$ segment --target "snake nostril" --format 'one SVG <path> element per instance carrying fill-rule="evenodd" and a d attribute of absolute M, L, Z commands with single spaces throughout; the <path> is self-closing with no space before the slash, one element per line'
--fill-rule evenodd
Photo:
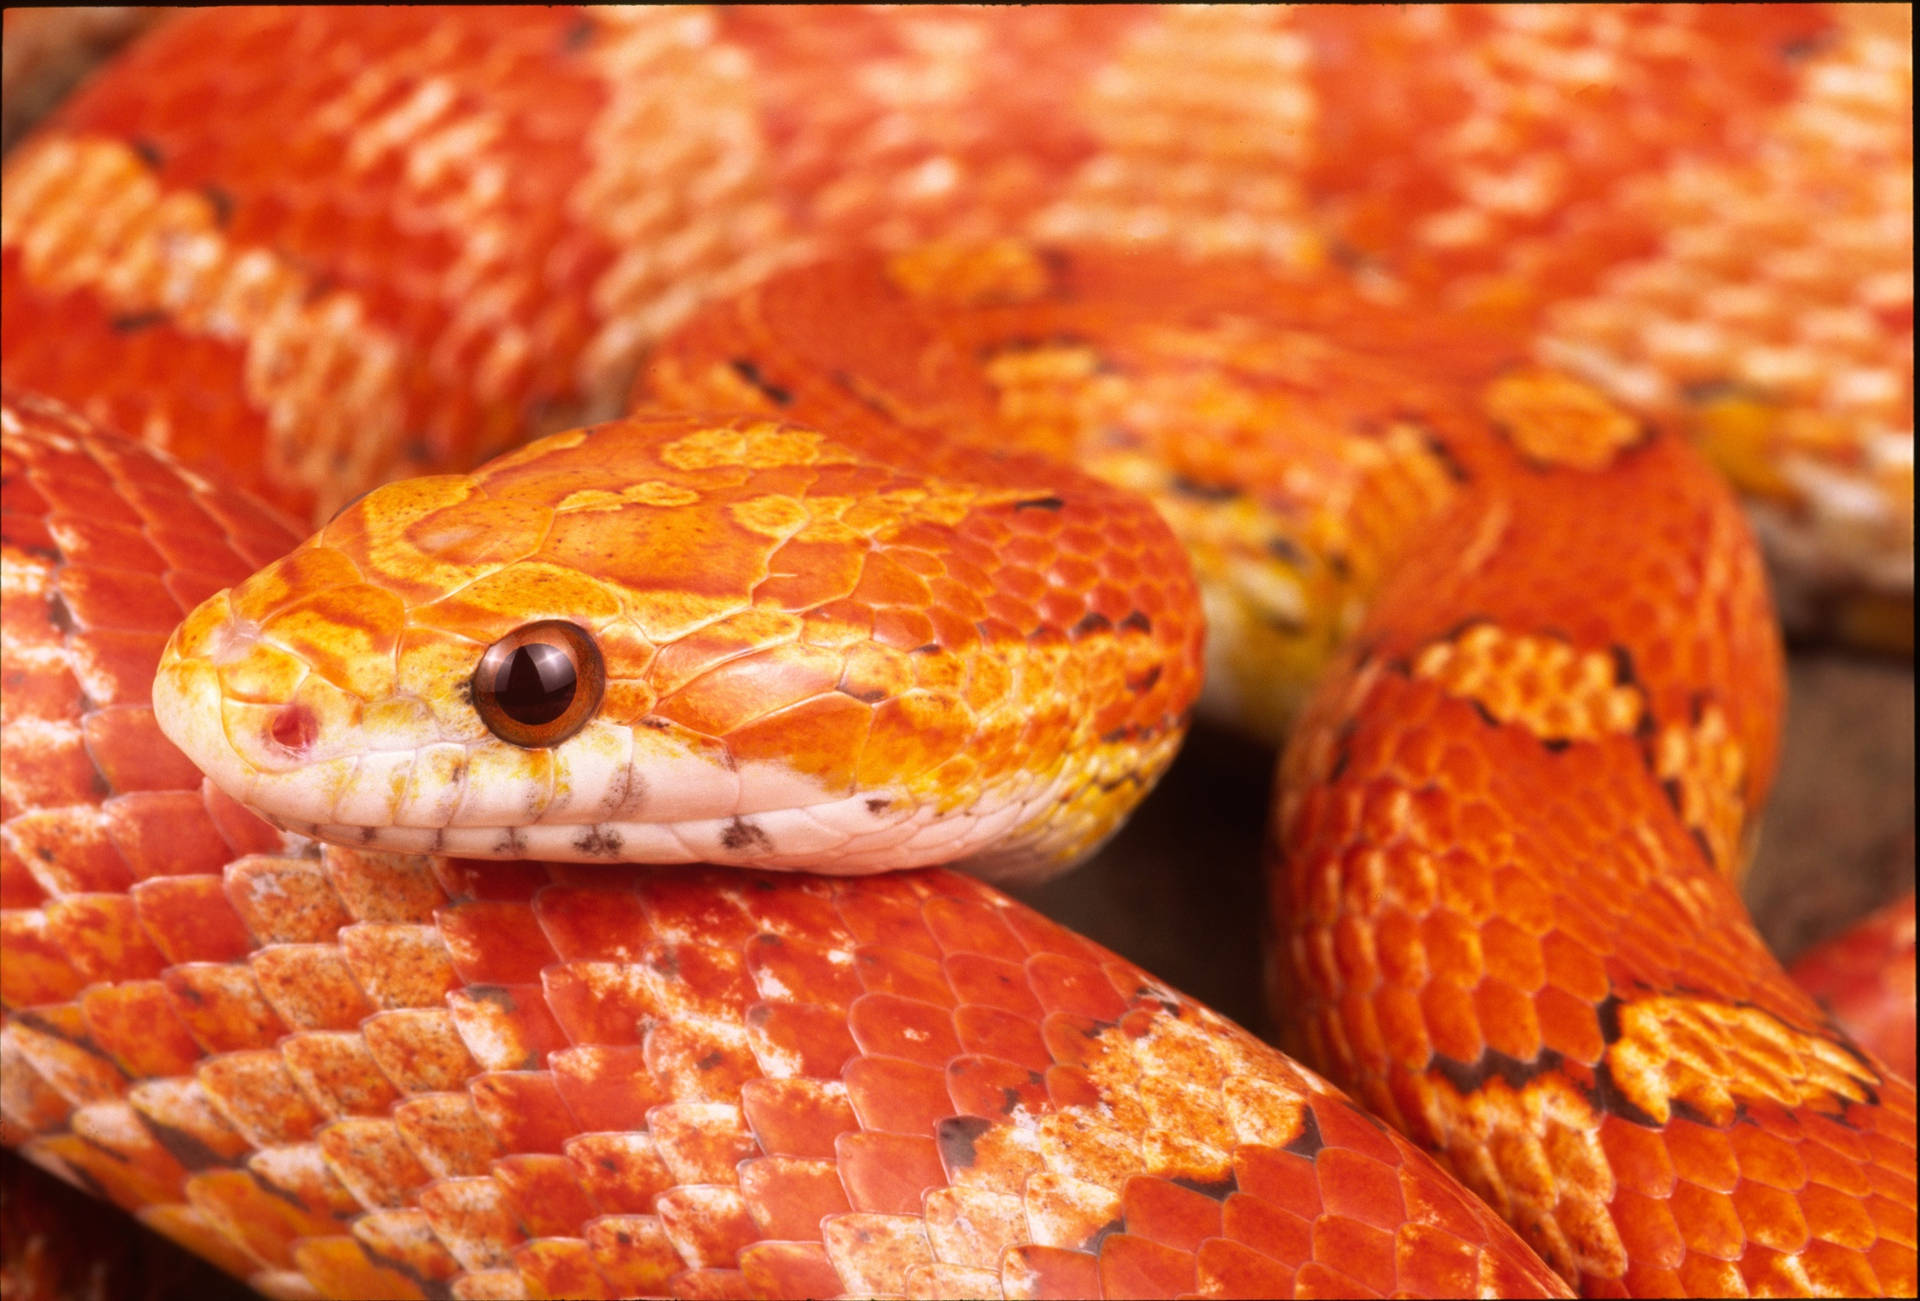
<path fill-rule="evenodd" d="M 294 754 L 303 754 L 317 737 L 317 720 L 311 709 L 303 705 L 289 705 L 278 711 L 269 727 L 269 735 L 275 744 Z"/>

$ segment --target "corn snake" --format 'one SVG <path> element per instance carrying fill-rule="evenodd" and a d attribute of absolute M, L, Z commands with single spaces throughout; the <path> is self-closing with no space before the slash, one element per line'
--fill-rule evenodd
<path fill-rule="evenodd" d="M 1470 675 L 1472 671 L 1472 666 L 1469 662 L 1463 665 L 1458 661 L 1468 660 L 1474 654 L 1487 650 L 1483 643 L 1471 641 L 1472 633 L 1470 629 L 1459 629 L 1459 637 L 1455 639 L 1461 643 L 1461 654 L 1455 657 L 1455 661 L 1441 663 L 1436 659 L 1431 668 L 1431 675 L 1435 677 L 1443 677 L 1450 672 L 1458 672 Z M 313 359 L 311 355 L 304 356 L 295 356 L 283 359 L 296 373 L 304 373 L 310 377 L 306 382 L 315 383 L 320 382 L 312 376 L 334 379 L 338 383 L 339 373 L 337 368 L 345 364 L 337 356 L 331 359 L 322 358 L 317 361 Z M 143 341 L 134 344 L 135 349 L 153 347 L 151 340 L 174 329 L 174 325 L 162 320 L 148 320 L 141 329 L 128 331 L 123 328 L 120 332 L 124 334 L 131 334 L 143 337 Z M 783 375 L 775 375 L 770 366 L 762 366 L 756 365 L 754 376 L 762 385 L 769 386 L 781 392 L 789 392 L 798 387 L 798 382 L 789 379 Z M 363 417 L 370 414 L 375 417 L 379 417 L 384 409 L 378 404 L 382 398 L 377 385 L 370 380 L 366 380 L 356 387 L 351 383 L 347 386 L 360 396 L 365 398 L 371 386 L 373 390 L 372 406 L 363 404 L 356 414 Z M 196 228 L 193 224 L 196 219 L 201 219 L 200 233 L 204 233 L 204 221 L 199 214 L 192 211 L 179 212 L 181 205 L 175 204 L 176 214 L 183 216 L 188 224 L 183 228 L 175 228 L 163 231 L 170 238 L 177 240 L 190 240 L 196 237 Z M 208 366 L 216 368 L 224 365 L 231 366 L 232 362 L 230 357 L 222 353 L 217 338 L 210 343 L 203 334 L 200 344 L 204 361 Z M 529 1263 L 526 1268 L 533 1269 L 536 1263 L 542 1268 L 551 1267 L 558 1268 L 547 1258 L 551 1253 L 543 1253 L 539 1251 L 530 1250 L 524 1253 Z M 1003 178 L 1005 184 L 1012 191 L 1012 197 L 1008 202 L 1013 206 L 1017 207 L 1020 201 L 1019 186 L 1020 178 L 1016 175 L 1009 179 Z M 380 1225 L 364 1226 L 362 1231 L 366 1234 L 373 1234 L 380 1231 L 392 1232 L 394 1228 L 394 1223 L 391 1216 L 388 1221 L 382 1221 Z M 816 171 L 823 165 L 817 148 L 814 153 L 808 154 L 803 150 L 794 150 L 795 156 L 803 161 L 806 157 L 813 159 L 812 165 Z M 979 1281 L 977 1276 L 967 1276 L 957 1280 L 951 1279 L 943 1286 L 958 1286 L 964 1289 L 970 1284 L 977 1286 Z M 862 1277 L 859 1284 L 847 1283 L 847 1286 L 855 1288 L 864 1287 L 868 1290 L 880 1290 L 872 1277 Z M 1136 1220 L 1143 1225 L 1152 1219 L 1152 1211 L 1148 1208 L 1142 1207 L 1134 1211 Z M 217 218 L 223 202 L 216 198 L 209 198 L 205 200 L 206 207 Z M 1622 680 L 1613 680 L 1608 685 L 1610 691 L 1616 692 L 1630 689 L 1633 684 Z M 177 160 L 172 151 L 163 145 L 160 149 L 161 156 L 168 166 L 176 165 Z M 562 321 L 559 327 L 564 336 L 568 330 L 572 330 L 576 333 L 566 337 L 576 337 L 579 328 L 577 323 Z M 436 429 L 429 437 L 434 438 L 444 438 L 453 436 L 446 431 L 450 427 L 458 428 L 449 424 Z M 250 210 L 248 203 L 235 203 L 233 210 L 241 215 L 243 219 L 252 219 L 247 217 Z M 20 327 L 10 320 L 8 327 L 8 335 L 10 340 L 19 337 Z M 209 1183 L 209 1187 L 216 1186 L 227 1190 L 221 1196 L 238 1197 L 240 1193 L 233 1191 L 230 1184 L 218 1185 Z M 430 1276 L 435 1268 L 444 1268 L 444 1262 L 439 1258 L 435 1256 L 430 1267 L 423 1267 Z M 121 421 L 137 425 L 142 422 L 137 418 L 131 419 L 124 413 L 116 411 L 115 415 Z M 352 1279 L 358 1277 L 350 1274 L 325 1275 L 331 1280 Z M 44 1041 L 36 1047 L 43 1056 L 52 1049 Z M 328 1258 L 326 1252 L 316 1249 L 313 1255 L 324 1263 Z M 1911 1273 L 1911 1244 L 1909 1239 L 1907 1246 L 1908 1255 L 1906 1269 Z M 159 353 L 148 352 L 146 356 L 163 360 L 167 355 L 164 351 Z M 110 106 L 102 110 L 103 114 L 110 119 L 117 110 Z M 104 158 L 97 160 L 103 165 L 119 166 L 113 160 Z M 243 552 L 249 559 L 256 562 L 264 557 L 247 552 Z M 851 200 L 841 200 L 853 210 L 857 211 L 859 206 Z M 1135 1289 L 1143 1288 L 1149 1285 L 1144 1281 L 1135 1281 L 1132 1285 Z M 123 327 L 129 315 L 138 315 L 138 313 L 123 313 L 119 319 Z M 1403 670 L 1400 675 L 1410 681 L 1417 675 Z M 648 272 L 644 267 L 634 273 L 644 279 Z M 10 285 L 9 296 L 10 300 L 18 301 L 21 296 L 14 294 Z M 303 363 L 318 368 L 301 372 L 301 367 Z M 352 914 L 357 921 L 367 921 L 366 917 L 358 913 Z M 1434 1290 L 1447 1290 L 1444 1286 L 1431 1284 L 1427 1285 Z M 226 202 L 233 202 L 233 196 L 231 192 L 221 191 L 229 194 Z M 799 160 L 794 163 L 796 170 L 805 170 L 800 165 Z M 1857 1277 L 1849 1279 L 1853 1285 L 1857 1286 L 1859 1281 Z M 252 372 L 246 372 L 250 383 L 255 377 Z M 537 1239 L 542 1236 L 536 1232 L 530 1232 L 530 1236 Z M 496 1277 L 490 1280 L 493 1284 L 497 1285 L 502 1281 Z M 1910 1132 L 1911 1122 L 1909 1101 L 1909 1112 L 1907 1123 Z M 817 1263 L 817 1253 L 815 1257 L 808 1257 L 810 1262 Z M 658 106 L 650 110 L 656 113 L 663 111 Z M 321 1023 L 330 1026 L 334 1023 L 325 1021 L 323 1015 Z M 1764 767 L 1764 764 L 1756 762 L 1753 767 L 1757 768 Z M 1759 749 L 1764 749 L 1764 742 L 1752 748 Z M 176 1225 L 180 1232 L 187 1233 L 188 1229 L 182 1228 Z M 385 107 L 397 110 L 396 105 L 390 104 Z M 1548 647 L 1542 653 L 1550 654 L 1552 648 Z M 203 1195 L 210 1198 L 214 1195 L 209 1191 Z M 1082 1276 L 1076 1275 L 1071 1276 L 1080 1280 L 1084 1283 Z M 359 1237 L 349 1240 L 354 1242 L 363 1241 Z M 924 1278 L 934 1278 L 940 1276 L 934 1275 L 925 1275 Z M 477 1035 L 481 1032 L 474 1028 L 471 1033 Z M 1253 1290 L 1258 1291 L 1261 1285 L 1253 1285 Z M 1697 724 L 1704 724 L 1704 720 L 1693 720 Z M 383 1244 L 390 1247 L 392 1244 L 383 1239 Z M 1132 1279 L 1136 1276 L 1124 1275 L 1120 1277 Z M 590 49 L 593 42 L 589 39 L 586 43 Z M 284 1253 L 284 1243 L 277 1248 Z M 1197 494 L 1201 500 L 1205 499 L 1205 494 Z M 1730 837 L 1723 835 L 1719 838 L 1724 841 Z M 1274 1285 L 1269 1281 L 1263 1285 L 1270 1287 Z M 911 225 L 911 208 L 909 214 L 908 224 Z M 122 180 L 114 180 L 113 184 L 121 184 Z M 417 1217 L 413 1223 L 417 1229 L 418 1221 Z M 192 333 L 192 330 L 183 330 L 182 333 Z M 662 1216 L 655 1216 L 655 1220 L 662 1220 Z M 336 1263 L 334 1268 L 345 1268 Z M 829 138 L 838 138 L 829 132 Z M 137 174 L 139 169 L 137 165 L 133 172 Z M 1141 1236 L 1122 1234 L 1121 1237 L 1136 1236 Z M 329 366 L 335 367 L 333 371 L 327 370 Z M 149 893 L 158 894 L 165 892 L 155 891 Z M 14 185 L 10 183 L 9 189 L 15 189 Z M 1465 691 L 1464 694 L 1471 695 L 1472 691 Z M 1332 763 L 1336 760 L 1329 759 L 1325 762 Z M 386 1278 L 386 1276 L 376 1275 L 373 1277 Z M 1300 753 L 1308 753 L 1304 747 Z M 323 293 L 320 298 L 325 302 L 325 297 Z M 533 1275 L 524 1275 L 523 1277 L 531 1278 Z M 187 346 L 180 341 L 176 340 L 182 346 Z M 521 970 L 520 975 L 525 976 L 525 972 Z M 884 1125 L 875 1128 L 886 1129 Z M 160 164 L 151 164 L 157 168 Z M 428 1257 L 432 1253 L 423 1253 Z M 361 1259 L 366 1259 L 363 1252 Z M 1580 672 L 1587 671 L 1581 667 Z M 1911 1141 L 1910 1136 L 1908 1142 L 1910 1147 Z M 1260 1276 L 1264 1280 L 1268 1276 Z M 683 1262 L 687 1259 L 682 1255 Z M 1364 227 L 1364 222 L 1358 223 Z M 472 337 L 470 332 L 466 337 Z M 551 140 L 550 134 L 546 139 Z M 1309 760 L 1302 760 L 1303 764 Z M 1899 1278 L 1897 1272 L 1894 1277 Z M 1671 1287 L 1671 1280 L 1667 1283 Z M 890 236 L 895 239 L 899 236 Z M 578 256 L 587 256 L 585 253 Z M 137 155 L 139 150 L 134 150 Z M 157 922 L 150 925 L 158 925 Z M 1146 1276 L 1140 1276 L 1143 1280 Z M 132 84 L 138 85 L 137 81 Z M 908 234 L 914 233 L 909 230 Z M 558 1290 L 569 1290 L 562 1288 Z M 10 376 L 14 373 L 10 371 Z"/>

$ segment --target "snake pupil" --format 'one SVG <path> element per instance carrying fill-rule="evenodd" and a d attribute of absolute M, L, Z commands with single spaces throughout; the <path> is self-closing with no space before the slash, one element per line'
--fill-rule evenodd
<path fill-rule="evenodd" d="M 546 724 L 560 717 L 572 702 L 577 684 L 577 676 L 573 663 L 563 649 L 547 643 L 531 643 L 514 649 L 496 684 L 495 697 L 501 709 L 514 719 L 528 725 Z"/>

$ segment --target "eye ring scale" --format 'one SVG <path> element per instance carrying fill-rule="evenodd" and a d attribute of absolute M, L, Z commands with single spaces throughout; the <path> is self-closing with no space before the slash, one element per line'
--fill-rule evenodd
<path fill-rule="evenodd" d="M 592 636 L 577 625 L 563 620 L 543 620 L 523 625 L 497 640 L 482 656 L 471 679 L 472 701 L 482 721 L 496 737 L 525 749 L 555 746 L 577 732 L 596 712 L 605 688 L 604 660 Z"/>

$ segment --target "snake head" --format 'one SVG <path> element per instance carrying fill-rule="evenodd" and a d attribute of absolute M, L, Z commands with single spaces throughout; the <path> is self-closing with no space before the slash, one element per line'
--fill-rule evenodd
<path fill-rule="evenodd" d="M 1201 638 L 1191 575 L 1177 541 L 1144 502 L 1038 459 L 922 446 L 878 431 L 841 435 L 758 419 L 639 417 L 534 442 L 467 476 L 437 476 L 384 486 L 353 503 L 293 553 L 200 605 L 173 635 L 156 678 L 155 710 L 163 730 L 219 787 L 282 827 L 343 844 L 477 857 L 731 864 L 858 873 L 965 859 L 1005 877 L 1072 862 L 1098 844 L 1171 760 L 1198 688 Z"/>

